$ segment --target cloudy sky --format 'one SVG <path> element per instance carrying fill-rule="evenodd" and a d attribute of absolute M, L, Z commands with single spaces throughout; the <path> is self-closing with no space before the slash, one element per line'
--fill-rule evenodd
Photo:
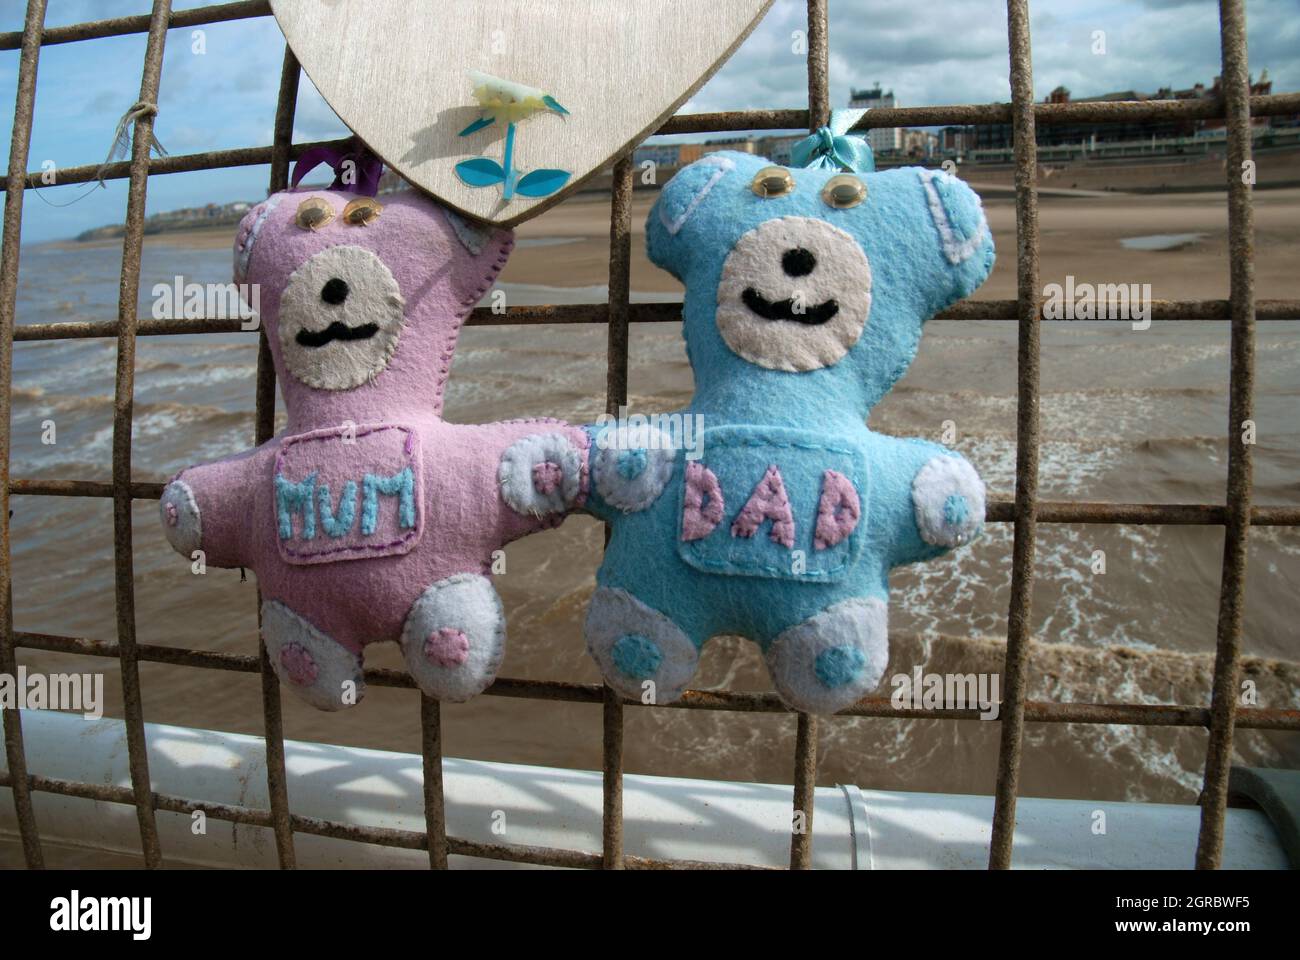
<path fill-rule="evenodd" d="M 830 0 L 831 74 L 833 105 L 846 105 L 850 89 L 879 83 L 894 90 L 901 106 L 1009 100 L 1004 0 L 933 0 L 928 4 L 888 0 Z M 1212 82 L 1219 65 L 1217 3 L 1212 0 L 1036 0 L 1031 4 L 1036 98 L 1063 83 L 1078 97 L 1131 88 L 1144 91 Z M 204 54 L 195 54 L 190 29 L 171 31 L 167 43 L 157 135 L 172 154 L 269 144 L 284 39 L 270 17 L 206 27 Z M 102 162 L 118 118 L 136 99 L 145 37 L 139 35 L 43 48 L 29 170 L 50 159 L 60 167 Z M 802 0 L 778 0 L 753 35 L 685 109 L 701 111 L 806 105 L 804 57 L 794 51 L 794 33 L 805 28 Z M 34 242 L 70 236 L 88 227 L 123 219 L 126 181 L 112 181 L 106 190 L 76 185 L 27 192 L 23 239 Z M 1268 68 L 1276 92 L 1300 90 L 1300 23 L 1295 0 L 1247 0 L 1252 71 Z M 148 213 L 204 203 L 257 198 L 266 194 L 266 167 L 160 176 L 149 183 Z M 48 25 L 148 12 L 149 0 L 50 0 Z M 344 136 L 345 129 L 304 77 L 294 137 L 303 141 Z M 8 115 L 16 87 L 17 52 L 0 51 L 0 111 Z M 0 32 L 21 29 L 24 5 L 21 0 L 0 0 Z M 1105 31 L 1105 55 L 1093 53 L 1095 31 Z M 203 5 L 193 0 L 175 0 L 178 8 Z"/>

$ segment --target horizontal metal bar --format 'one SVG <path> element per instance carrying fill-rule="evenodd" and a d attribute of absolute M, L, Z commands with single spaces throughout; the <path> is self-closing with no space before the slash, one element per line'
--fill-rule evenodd
<path fill-rule="evenodd" d="M 1157 504 L 1072 501 L 1038 501 L 1036 512 L 1037 522 L 1056 523 L 1145 525 L 1223 525 L 1228 517 L 1225 506 L 1212 504 Z M 1300 526 L 1300 507 L 1279 507 L 1252 507 L 1250 523 L 1256 526 Z M 986 516 L 990 522 L 1012 522 L 1014 502 L 1008 498 L 989 499 Z"/>
<path fill-rule="evenodd" d="M 1110 101 L 1095 103 L 1039 104 L 1034 108 L 1039 123 L 1122 122 L 1172 116 L 1194 119 L 1217 119 L 1223 117 L 1223 105 L 1217 100 L 1196 101 Z M 807 128 L 808 111 L 787 110 L 783 111 L 747 111 L 680 115 L 672 118 L 656 131 L 656 135 Z M 871 110 L 855 129 L 903 126 L 1010 122 L 1010 104 L 900 108 Z M 271 163 L 273 147 L 267 146 L 150 158 L 148 174 L 157 175 Z M 1252 113 L 1257 116 L 1300 114 L 1300 93 L 1256 96 L 1252 98 Z M 89 164 L 59 169 L 56 179 L 59 185 L 82 183 L 100 178 L 100 164 Z M 105 181 L 129 176 L 129 162 L 119 162 L 102 168 Z M 303 143 L 290 147 L 293 160 L 316 146 L 345 144 L 346 139 Z M 50 186 L 42 182 L 43 171 L 28 171 L 24 188 L 31 189 Z M 7 185 L 7 176 L 0 179 L 0 190 Z"/>
<path fill-rule="evenodd" d="M 476 308 L 467 321 L 468 325 L 479 326 L 554 324 L 603 324 L 607 322 L 608 306 L 604 303 L 508 307 L 505 313 L 498 313 L 489 307 Z M 78 321 L 23 325 L 15 328 L 15 341 L 34 341 L 112 337 L 116 335 L 116 321 Z M 162 319 L 140 318 L 137 333 L 142 336 L 177 335 L 238 332 L 244 329 L 240 318 Z M 634 316 L 638 307 L 650 308 L 641 311 L 640 322 L 667 322 L 681 320 L 681 303 L 633 304 Z M 1300 301 L 1296 312 L 1300 316 Z"/>
<path fill-rule="evenodd" d="M 1107 123 L 1165 119 L 1223 119 L 1226 109 L 1222 98 L 1206 97 L 1198 100 L 1093 101 L 1076 101 L 1064 103 L 1037 103 L 1033 105 L 1034 124 Z M 977 105 L 889 108 L 872 109 L 854 126 L 855 130 L 909 126 L 980 124 L 1011 124 L 1012 104 L 1006 103 Z M 1300 111 L 1300 93 L 1251 96 L 1251 113 L 1256 116 L 1289 115 Z"/>
<path fill-rule="evenodd" d="M 474 309 L 466 323 L 471 326 L 497 326 L 551 324 L 605 324 L 608 316 L 607 304 L 517 305 L 499 313 L 489 306 Z M 1149 308 L 1152 322 L 1229 320 L 1229 300 L 1158 300 L 1131 305 L 1132 312 Z M 117 336 L 117 322 L 109 320 L 44 323 L 16 326 L 14 341 L 42 341 L 62 339 L 109 338 Z M 239 318 L 157 319 L 141 317 L 138 322 L 137 336 L 159 336 L 239 332 L 244 329 Z M 1015 320 L 1016 300 L 966 300 L 935 314 L 934 320 Z M 630 304 L 629 321 L 638 323 L 677 322 L 681 320 L 681 302 L 666 301 Z M 1300 299 L 1259 300 L 1257 319 L 1267 321 L 1300 320 Z"/>
<path fill-rule="evenodd" d="M 1199 100 L 1077 101 L 1060 104 L 1037 103 L 1032 106 L 1036 124 L 1095 123 L 1129 122 L 1158 119 L 1222 119 L 1226 114 L 1222 99 L 1207 97 Z M 1011 124 L 1011 103 L 984 104 L 886 108 L 873 108 L 854 126 L 853 130 L 921 126 Z M 756 130 L 805 129 L 809 128 L 809 115 L 807 110 L 756 110 L 676 115 L 655 132 L 660 135 L 671 134 Z M 1257 116 L 1285 116 L 1300 112 L 1300 93 L 1251 96 L 1251 114 Z"/>
<path fill-rule="evenodd" d="M 148 168 L 149 176 L 268 164 L 273 160 L 274 146 L 264 146 L 165 156 L 150 156 Z M 43 182 L 43 171 L 31 171 L 26 174 L 25 189 L 33 189 L 90 182 L 100 179 L 100 164 L 88 164 L 57 169 L 55 185 Z M 308 150 L 318 146 L 340 146 L 350 142 L 350 137 L 336 140 L 303 143 L 290 147 L 290 159 L 296 159 Z M 123 161 L 104 165 L 103 180 L 123 179 L 129 176 L 130 162 Z M 7 176 L 0 180 L 0 186 L 7 184 Z"/>
<path fill-rule="evenodd" d="M 490 844 L 448 837 L 449 854 L 554 867 L 600 868 L 601 854 L 569 849 L 507 844 Z M 290 814 L 290 821 L 295 832 L 395 848 L 425 850 L 428 844 L 427 833 L 368 826 Z M 156 792 L 151 794 L 152 809 L 186 815 L 202 810 L 209 819 L 270 829 L 273 825 L 272 812 L 268 810 L 192 799 Z M 130 787 L 79 782 L 30 774 L 27 779 L 32 791 L 88 800 L 134 805 L 134 794 Z M 756 865 L 686 860 L 671 860 L 626 856 L 628 869 L 659 870 L 704 869 L 774 869 Z M 0 773 L 0 787 L 12 788 L 13 782 L 7 770 Z"/>
<path fill-rule="evenodd" d="M 10 480 L 10 495 L 111 498 L 113 487 L 111 481 L 54 480 Z M 132 482 L 129 487 L 132 499 L 153 500 L 161 499 L 164 482 Z"/>
<path fill-rule="evenodd" d="M 1205 321 L 1230 321 L 1230 301 L 1217 299 L 1203 300 L 1165 300 L 1135 301 L 1128 305 L 1129 319 L 1107 319 L 1098 321 L 1076 320 L 1060 320 L 1047 315 L 1044 306 L 1040 304 L 1039 319 L 1044 322 L 1107 322 L 1130 323 L 1137 314 L 1149 311 L 1150 320 L 1158 322 Z M 935 315 L 933 319 L 946 320 L 964 320 L 1017 319 L 1017 300 L 960 300 L 960 302 Z M 1266 299 L 1257 301 L 1257 319 L 1275 321 L 1300 319 L 1300 299 Z M 1098 306 L 1107 303 L 1103 296 L 1093 302 Z"/>
<path fill-rule="evenodd" d="M 143 14 L 46 28 L 40 38 L 43 46 L 148 32 L 150 15 Z M 242 0 L 212 6 L 172 11 L 168 29 L 174 29 L 271 15 L 270 0 Z M 0 33 L 0 50 L 19 49 L 21 42 L 21 31 Z"/>
<path fill-rule="evenodd" d="M 788 109 L 756 110 L 679 114 L 669 118 L 653 135 L 669 135 L 758 130 L 806 130 L 810 127 L 808 110 Z"/>
<path fill-rule="evenodd" d="M 1213 504 L 1156 504 L 1071 501 L 1044 501 L 1039 504 L 1038 520 L 1049 523 L 1152 525 L 1223 525 L 1226 520 L 1226 507 Z M 106 481 L 17 479 L 10 482 L 10 495 L 17 496 L 95 497 L 112 497 L 112 484 Z M 1251 507 L 1251 524 L 1257 526 L 1300 526 L 1300 507 Z M 990 497 L 987 502 L 987 521 L 992 522 L 1012 522 L 1014 502 L 1008 497 Z M 160 500 L 164 484 L 160 482 L 133 482 L 130 488 L 133 499 Z"/>
<path fill-rule="evenodd" d="M 1067 703 L 1031 701 L 1026 704 L 1026 720 L 1032 722 L 1204 727 L 1210 722 L 1208 708 L 1185 705 Z M 483 693 L 507 698 L 597 704 L 605 702 L 603 685 L 507 678 L 499 678 Z M 217 669 L 251 674 L 260 671 L 259 657 L 139 643 L 138 660 L 203 669 Z M 776 694 L 689 690 L 676 702 L 657 707 L 731 712 L 792 713 Z M 867 697 L 836 716 L 946 720 L 979 720 L 981 710 L 974 708 L 898 709 L 888 697 Z M 15 647 L 66 654 L 110 658 L 117 657 L 117 641 L 89 639 L 15 631 Z M 1240 709 L 1236 726 L 1257 729 L 1300 730 L 1300 710 L 1250 707 Z M 370 667 L 364 671 L 368 686 L 416 690 L 413 679 L 402 671 Z M 639 700 L 624 700 L 626 707 L 648 706 Z"/>

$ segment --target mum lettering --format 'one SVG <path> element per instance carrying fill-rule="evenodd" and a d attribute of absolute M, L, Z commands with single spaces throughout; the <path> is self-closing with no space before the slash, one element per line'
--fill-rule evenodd
<path fill-rule="evenodd" d="M 328 538 L 339 539 L 351 533 L 357 522 L 358 486 L 356 481 L 346 481 L 336 501 L 328 484 L 318 483 L 318 474 L 314 471 L 301 481 L 289 481 L 281 474 L 275 475 L 275 491 L 279 539 L 287 540 L 295 538 L 295 515 L 299 518 L 297 537 L 303 540 L 315 540 L 319 528 Z M 365 473 L 360 482 L 360 533 L 364 536 L 375 535 L 379 525 L 380 497 L 397 498 L 396 522 L 399 529 L 410 530 L 416 527 L 413 469 L 408 467 L 389 476 Z"/>

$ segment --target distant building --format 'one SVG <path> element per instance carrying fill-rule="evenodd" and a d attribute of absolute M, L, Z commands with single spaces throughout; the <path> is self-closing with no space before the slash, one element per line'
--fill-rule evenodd
<path fill-rule="evenodd" d="M 678 164 L 684 166 L 699 159 L 706 154 L 726 150 L 755 154 L 755 142 L 744 138 L 728 138 L 728 139 L 703 142 L 685 143 L 676 146 Z"/>
<path fill-rule="evenodd" d="M 775 164 L 789 166 L 792 162 L 791 152 L 794 144 L 805 138 L 807 134 L 788 136 L 771 136 L 761 138 L 755 142 L 754 152 L 769 159 Z"/>
<path fill-rule="evenodd" d="M 209 203 L 199 207 L 177 209 L 153 214 L 145 218 L 144 233 L 150 235 L 171 231 L 233 225 L 238 223 L 253 205 L 244 201 L 235 201 L 223 204 Z M 123 236 L 124 225 L 119 223 L 90 229 L 79 234 L 76 239 L 83 241 L 102 240 Z"/>
<path fill-rule="evenodd" d="M 908 129 L 902 131 L 904 139 L 904 153 L 911 158 L 930 158 L 938 152 L 939 139 L 937 135 L 924 130 Z"/>
<path fill-rule="evenodd" d="M 1036 124 L 1036 140 L 1039 146 L 1094 145 L 1100 143 L 1202 137 L 1204 132 L 1223 128 L 1224 120 L 1198 120 L 1182 116 L 1169 115 L 1150 119 L 1135 119 L 1116 122 L 1040 123 Z M 1201 83 L 1182 90 L 1164 87 L 1151 94 L 1129 89 L 1096 96 L 1072 99 L 1071 90 L 1059 85 L 1043 101 L 1048 104 L 1083 103 L 1101 103 L 1119 101 L 1172 101 L 1217 99 L 1221 93 L 1221 79 L 1216 77 L 1210 89 Z M 1011 150 L 1013 146 L 1012 126 L 1006 124 L 973 126 L 974 136 L 973 149 Z M 1265 70 L 1258 82 L 1251 82 L 1251 93 L 1257 95 L 1270 94 L 1272 85 Z M 1258 117 L 1252 119 L 1255 126 L 1268 126 L 1269 117 Z"/>
<path fill-rule="evenodd" d="M 236 201 L 226 204 L 208 203 L 200 207 L 179 209 L 157 213 L 148 217 L 147 222 L 158 224 L 167 224 L 208 220 L 224 222 L 232 219 L 237 220 L 252 207 L 248 202 Z"/>
<path fill-rule="evenodd" d="M 959 126 L 950 126 L 942 129 L 939 133 L 939 152 L 948 155 L 961 155 L 970 149 L 974 139 L 971 128 Z"/>
<path fill-rule="evenodd" d="M 633 165 L 638 168 L 648 161 L 661 168 L 676 168 L 679 164 L 680 144 L 643 144 L 634 151 L 633 158 Z"/>
<path fill-rule="evenodd" d="M 885 156 L 904 152 L 904 131 L 899 128 L 872 128 L 867 133 L 867 140 L 874 154 Z M 849 106 L 853 108 L 866 109 L 887 109 L 897 107 L 893 91 L 884 92 L 877 83 L 872 89 L 851 90 Z"/>
<path fill-rule="evenodd" d="M 734 151 L 752 154 L 756 153 L 755 142 L 747 138 L 736 137 L 719 140 L 713 140 L 702 144 L 702 155 L 722 151 Z"/>

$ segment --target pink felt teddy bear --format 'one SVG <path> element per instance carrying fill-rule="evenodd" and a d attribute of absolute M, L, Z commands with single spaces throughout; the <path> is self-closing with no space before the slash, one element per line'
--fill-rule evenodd
<path fill-rule="evenodd" d="M 361 653 L 369 642 L 397 641 L 418 688 L 439 700 L 463 701 L 490 685 L 504 655 L 505 626 L 501 603 L 488 578 L 495 552 L 514 539 L 555 524 L 586 495 L 587 437 L 582 430 L 549 418 L 464 426 L 441 420 L 444 392 L 460 327 L 505 264 L 514 242 L 512 233 L 473 226 L 414 190 L 377 200 L 333 189 L 277 193 L 253 209 L 241 223 L 235 246 L 235 281 L 258 285 L 261 312 L 289 418 L 283 433 L 251 451 L 183 470 L 167 484 L 160 503 L 164 530 L 173 547 L 188 558 L 201 549 L 208 565 L 253 568 L 262 591 L 262 630 L 272 665 L 285 686 L 318 708 L 335 711 L 359 701 L 364 690 Z"/>

